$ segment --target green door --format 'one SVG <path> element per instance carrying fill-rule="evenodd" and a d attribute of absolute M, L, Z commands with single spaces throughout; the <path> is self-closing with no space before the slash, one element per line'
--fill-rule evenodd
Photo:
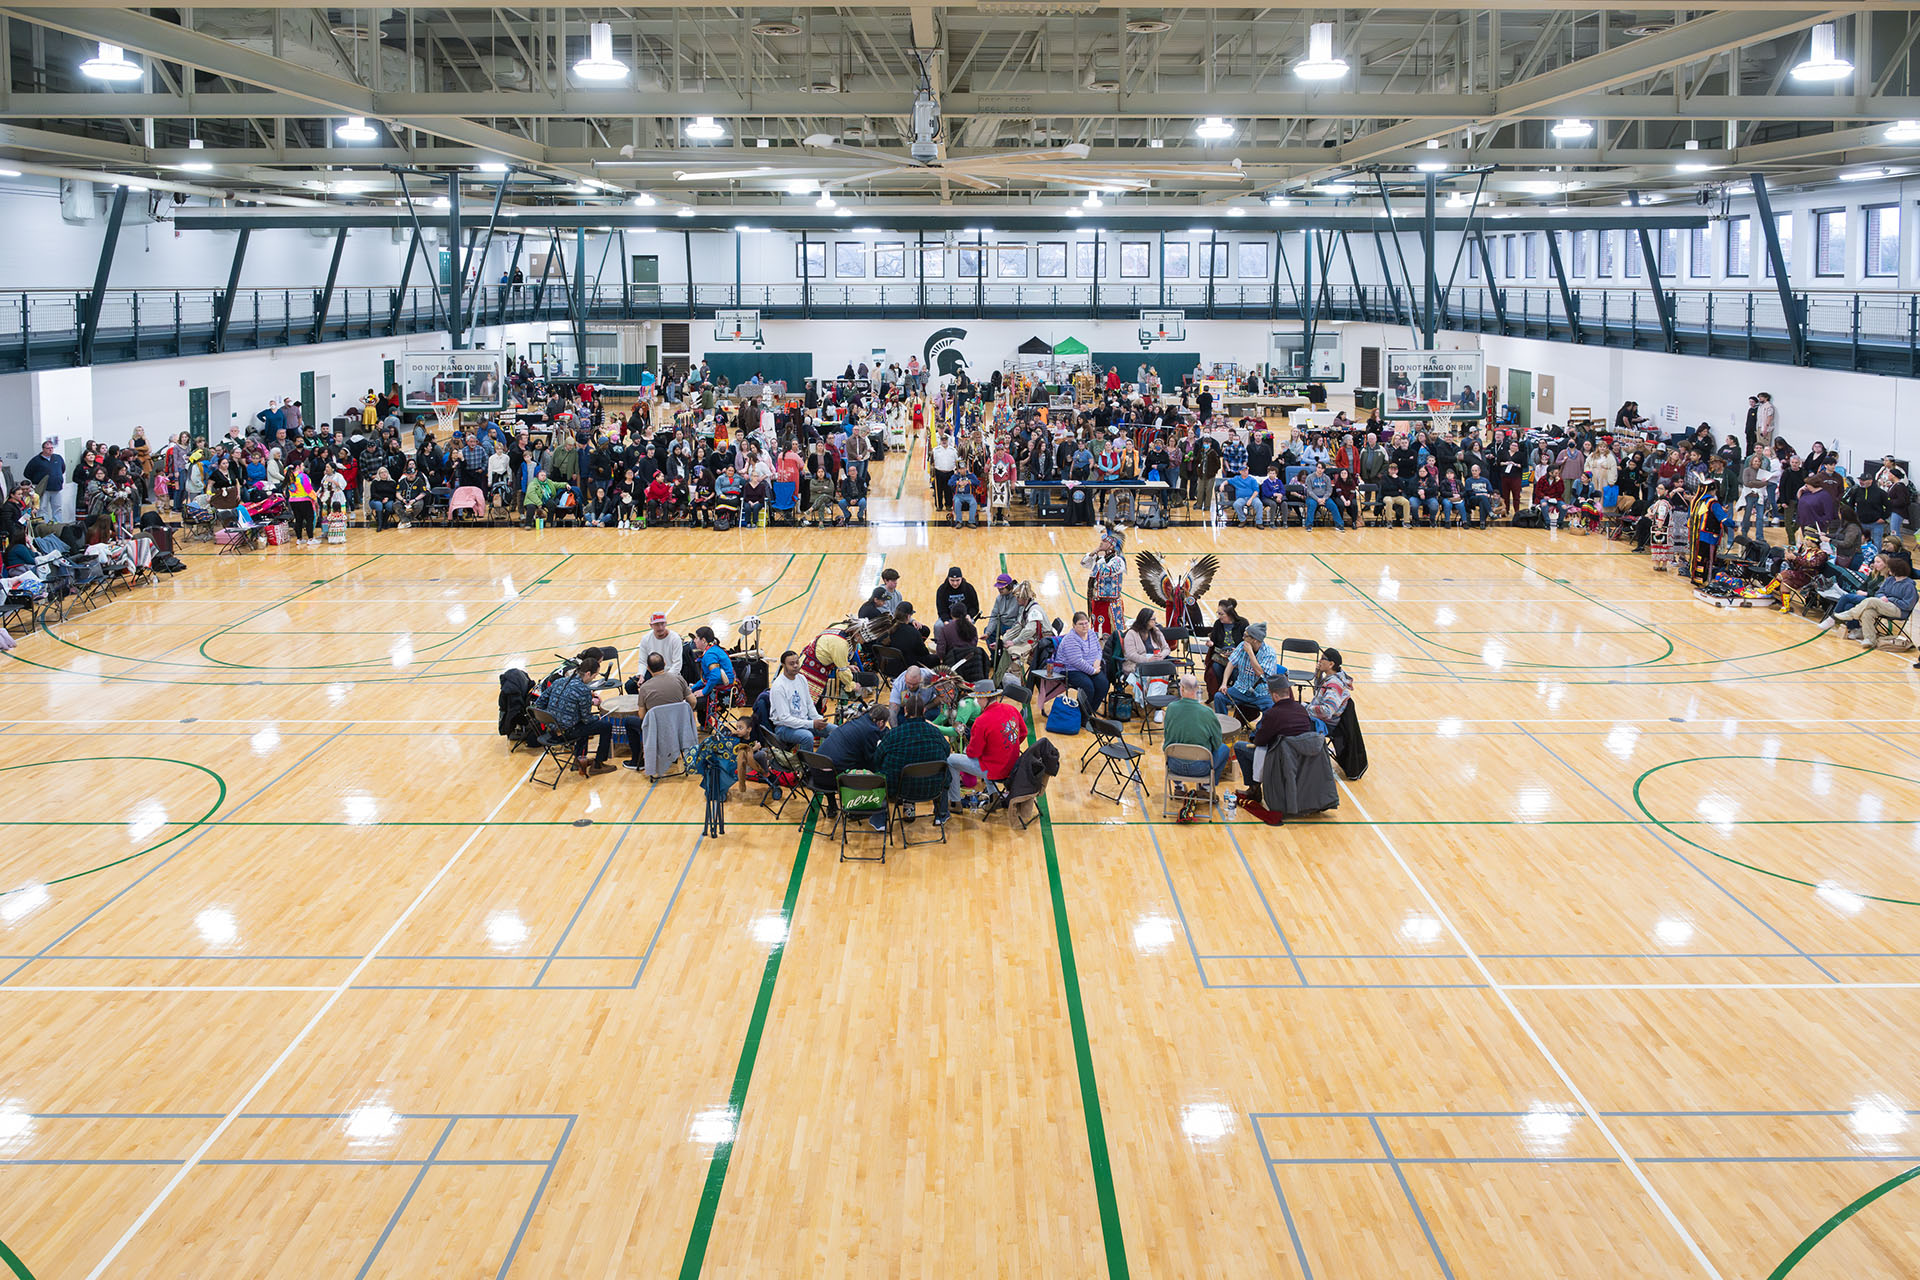
<path fill-rule="evenodd" d="M 303 422 L 309 425 L 317 424 L 315 374 L 311 370 L 300 374 L 300 392 L 303 414 Z"/>
<path fill-rule="evenodd" d="M 1532 405 L 1532 376 L 1530 371 L 1508 369 L 1507 402 L 1515 412 L 1517 425 L 1521 430 L 1529 429 Z"/>
<path fill-rule="evenodd" d="M 658 303 L 660 299 L 659 280 L 659 260 L 657 255 L 631 255 L 631 280 L 634 287 L 634 298 L 635 302 Z"/>
<path fill-rule="evenodd" d="M 389 391 L 397 388 L 395 361 L 390 359 L 383 362 L 383 379 L 380 390 Z"/>

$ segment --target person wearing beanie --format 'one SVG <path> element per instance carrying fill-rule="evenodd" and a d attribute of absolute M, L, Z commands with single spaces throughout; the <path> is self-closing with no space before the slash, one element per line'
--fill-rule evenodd
<path fill-rule="evenodd" d="M 1215 710 L 1221 714 L 1231 714 L 1237 708 L 1263 713 L 1272 704 L 1272 695 L 1268 686 L 1271 680 L 1288 680 L 1288 674 L 1277 653 L 1267 642 L 1267 625 L 1257 622 L 1249 625 L 1241 642 L 1227 658 L 1220 689 L 1214 700 Z"/>
<path fill-rule="evenodd" d="M 1337 724 L 1350 702 L 1352 694 L 1352 677 L 1343 670 L 1343 656 L 1337 648 L 1322 649 L 1316 668 L 1313 685 L 1313 696 L 1308 709 L 1319 731 L 1324 734 L 1330 732 L 1332 726 Z"/>
<path fill-rule="evenodd" d="M 982 642 L 990 646 L 1002 640 L 1018 627 L 1022 611 L 1014 595 L 1015 579 L 1004 571 L 994 579 L 995 596 L 990 606 L 981 634 Z"/>
<path fill-rule="evenodd" d="M 932 594 L 933 604 L 933 616 L 942 620 L 953 617 L 955 607 L 961 607 L 969 621 L 978 619 L 980 615 L 979 600 L 975 586 L 967 581 L 961 568 L 956 565 L 949 568 L 945 577 L 940 580 Z"/>

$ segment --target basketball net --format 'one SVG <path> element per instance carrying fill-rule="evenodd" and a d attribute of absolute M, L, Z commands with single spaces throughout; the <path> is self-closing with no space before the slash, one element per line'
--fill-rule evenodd
<path fill-rule="evenodd" d="M 457 430 L 460 422 L 460 403 L 456 398 L 433 403 L 439 430 L 447 434 Z"/>

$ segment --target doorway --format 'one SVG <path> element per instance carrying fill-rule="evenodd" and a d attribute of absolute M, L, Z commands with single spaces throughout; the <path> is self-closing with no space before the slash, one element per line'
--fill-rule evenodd
<path fill-rule="evenodd" d="M 330 387 L 330 374 L 315 373 L 313 383 L 313 402 L 311 409 L 316 421 L 330 426 L 333 416 L 333 399 Z"/>
<path fill-rule="evenodd" d="M 1507 392 L 1508 403 L 1515 415 L 1515 424 L 1524 431 L 1531 427 L 1532 395 L 1532 375 L 1529 371 L 1510 369 L 1508 373 Z"/>
<path fill-rule="evenodd" d="M 224 438 L 227 430 L 232 424 L 231 393 L 229 389 L 219 388 L 209 388 L 207 394 L 207 414 L 209 438 L 216 441 Z"/>
<path fill-rule="evenodd" d="M 630 255 L 631 277 L 636 302 L 657 304 L 660 300 L 659 275 L 659 259 L 657 255 L 636 255 Z"/>

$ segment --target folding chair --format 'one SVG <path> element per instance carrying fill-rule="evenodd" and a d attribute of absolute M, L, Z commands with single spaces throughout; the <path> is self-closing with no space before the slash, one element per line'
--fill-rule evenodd
<path fill-rule="evenodd" d="M 1170 649 L 1169 660 L 1180 670 L 1187 673 L 1192 673 L 1196 670 L 1191 646 L 1191 632 L 1188 628 L 1180 626 L 1168 626 L 1162 629 Z"/>
<path fill-rule="evenodd" d="M 1881 640 L 1898 640 L 1905 643 L 1888 647 L 1895 650 L 1911 650 L 1914 646 L 1911 628 L 1912 617 L 1895 617 L 1877 616 L 1875 622 L 1875 646 L 1880 647 Z"/>
<path fill-rule="evenodd" d="M 1082 760 L 1082 772 L 1088 759 L 1097 756 L 1101 762 L 1090 787 L 1092 794 L 1120 803 L 1128 785 L 1145 786 L 1137 762 L 1146 754 L 1143 748 L 1126 742 L 1119 724 L 1096 716 L 1087 723 L 1096 740 Z M 1110 795 L 1100 789 L 1102 781 L 1109 773 L 1115 778 L 1116 791 Z"/>
<path fill-rule="evenodd" d="M 769 511 L 776 514 L 785 514 L 789 525 L 797 523 L 798 517 L 797 492 L 797 483 L 776 481 L 770 484 Z M 769 524 L 774 519 L 770 513 Z"/>
<path fill-rule="evenodd" d="M 936 825 L 937 839 L 913 840 L 908 827 L 917 820 L 917 812 L 910 812 L 917 803 L 935 804 L 931 798 L 923 802 L 909 801 L 896 797 L 891 800 L 890 823 L 898 823 L 900 830 L 900 844 L 903 849 L 923 844 L 946 843 L 945 825 Z M 901 784 L 945 775 L 948 767 L 944 760 L 918 762 L 904 767 L 901 772 Z"/>
<path fill-rule="evenodd" d="M 839 769 L 830 758 L 817 751 L 793 748 L 793 753 L 801 765 L 802 785 L 809 794 L 836 801 Z"/>
<path fill-rule="evenodd" d="M 1141 691 L 1141 704 L 1144 715 L 1143 739 L 1148 742 L 1152 740 L 1156 715 L 1179 700 L 1177 663 L 1170 660 L 1156 660 L 1137 664 L 1134 674 Z M 1165 682 L 1165 688 L 1159 693 L 1150 692 L 1149 685 L 1157 680 Z"/>
<path fill-rule="evenodd" d="M 1297 638 L 1286 638 L 1281 642 L 1280 655 L 1283 665 L 1287 666 L 1291 682 L 1296 691 L 1304 689 L 1310 690 L 1313 682 L 1313 670 L 1320 658 L 1321 646 L 1315 641 Z M 1290 654 L 1304 655 L 1307 659 L 1306 665 L 1307 675 L 1304 680 L 1293 674 L 1298 668 L 1287 661 Z"/>
<path fill-rule="evenodd" d="M 882 676 L 889 681 L 897 679 L 905 668 L 904 658 L 900 651 L 888 646 L 880 645 L 875 648 Z"/>
<path fill-rule="evenodd" d="M 1162 818 L 1171 816 L 1172 805 L 1177 801 L 1184 812 L 1203 801 L 1206 805 L 1208 817 L 1213 818 L 1216 794 L 1212 755 L 1205 747 L 1195 744 L 1176 743 L 1165 746 L 1165 759 L 1168 765 L 1163 790 Z M 1181 760 L 1202 765 L 1205 771 L 1203 776 L 1176 775 L 1170 768 L 1173 760 Z"/>
<path fill-rule="evenodd" d="M 855 770 L 839 775 L 837 782 L 840 830 L 840 861 L 877 861 L 884 864 L 892 833 L 891 817 L 878 831 L 871 826 L 871 818 L 889 813 L 886 781 L 882 774 Z M 878 857 L 863 855 L 850 855 L 847 851 L 849 835 L 855 833 L 856 819 L 860 824 L 859 833 L 879 836 L 880 848 Z"/>
<path fill-rule="evenodd" d="M 535 743 L 543 749 L 529 776 L 529 781 L 548 786 L 550 790 L 556 790 L 559 780 L 577 764 L 578 754 L 574 735 L 563 730 L 551 713 L 536 704 L 530 710 L 538 728 Z M 541 767 L 550 760 L 555 764 L 555 771 L 551 782 L 541 778 Z"/>

